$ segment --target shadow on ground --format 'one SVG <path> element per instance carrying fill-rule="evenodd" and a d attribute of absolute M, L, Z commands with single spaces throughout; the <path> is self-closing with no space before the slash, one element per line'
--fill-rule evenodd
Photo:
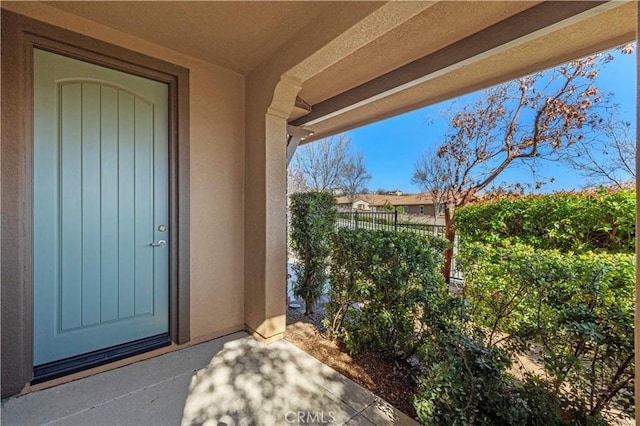
<path fill-rule="evenodd" d="M 347 391 L 344 379 L 335 372 L 292 346 L 283 342 L 265 345 L 251 339 L 246 338 L 226 343 L 223 350 L 216 354 L 208 367 L 197 372 L 192 378 L 183 414 L 182 425 L 244 425 L 329 424 L 333 423 L 344 424 L 371 403 L 367 395 L 360 401 L 354 400 L 355 392 L 350 395 L 350 406 L 343 402 Z"/>

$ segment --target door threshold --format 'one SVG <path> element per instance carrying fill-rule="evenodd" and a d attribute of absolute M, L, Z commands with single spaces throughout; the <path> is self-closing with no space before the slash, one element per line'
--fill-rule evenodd
<path fill-rule="evenodd" d="M 92 368 L 144 353 L 170 345 L 171 341 L 168 334 L 162 334 L 142 339 L 79 355 L 39 365 L 34 367 L 33 372 L 34 377 L 30 383 L 33 385 Z"/>

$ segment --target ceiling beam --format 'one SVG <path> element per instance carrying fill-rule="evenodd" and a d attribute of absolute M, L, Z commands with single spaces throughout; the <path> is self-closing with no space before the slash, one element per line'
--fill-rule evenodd
<path fill-rule="evenodd" d="M 551 1 L 542 3 L 515 15 L 444 48 L 326 100 L 313 105 L 310 113 L 289 123 L 296 126 L 311 126 L 418 85 L 545 35 L 622 5 L 627 1 L 596 1 L 592 2 L 576 1 Z"/>

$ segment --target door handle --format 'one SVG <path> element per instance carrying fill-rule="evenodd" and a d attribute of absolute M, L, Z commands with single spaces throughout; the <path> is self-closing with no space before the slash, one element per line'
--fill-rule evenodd
<path fill-rule="evenodd" d="M 167 245 L 166 241 L 164 240 L 160 240 L 156 243 L 150 243 L 149 245 L 153 247 L 166 247 Z"/>

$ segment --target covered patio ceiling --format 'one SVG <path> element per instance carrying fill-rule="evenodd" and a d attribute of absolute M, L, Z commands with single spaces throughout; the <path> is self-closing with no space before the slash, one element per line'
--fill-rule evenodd
<path fill-rule="evenodd" d="M 328 15 L 349 12 L 355 17 L 348 42 L 338 39 L 324 49 L 345 50 L 344 54 L 324 55 L 327 60 L 311 72 L 303 66 L 290 72 L 303 84 L 290 118 L 290 124 L 313 131 L 307 142 L 432 104 L 630 41 L 635 38 L 637 3 L 630 1 L 589 2 L 492 1 L 466 2 L 444 1 L 407 2 L 394 5 L 382 14 L 387 2 L 133 2 L 124 7 L 114 7 L 113 2 L 63 2 L 46 4 L 93 21 L 247 75 L 257 70 L 281 50 L 292 48 L 296 39 L 323 30 L 317 23 Z"/>
<path fill-rule="evenodd" d="M 311 141 L 459 96 L 625 43 L 635 40 L 637 6 L 636 2 L 513 2 L 506 5 L 500 2 L 439 2 L 348 58 L 305 83 L 299 95 L 311 106 L 308 111 L 297 110 L 291 124 L 312 130 L 314 134 L 305 141 Z M 361 70 L 356 64 L 367 64 L 378 70 L 375 52 L 377 45 L 394 45 L 413 60 L 376 77 L 373 69 Z M 460 21 L 473 22 L 474 28 L 456 25 Z M 441 43 L 438 37 L 443 30 L 450 33 Z M 422 48 L 422 56 L 417 57 L 416 45 Z M 385 60 L 394 49 L 385 48 Z M 335 91 L 320 89 L 332 85 Z M 365 83 L 357 84 L 355 76 Z"/>
<path fill-rule="evenodd" d="M 124 5 L 117 1 L 45 1 L 47 5 L 54 7 L 197 58 L 210 63 L 219 65 L 245 75 L 276 52 L 282 45 L 312 21 L 316 16 L 329 8 L 331 4 L 326 2 L 232 1 L 142 1 L 128 2 Z"/>

